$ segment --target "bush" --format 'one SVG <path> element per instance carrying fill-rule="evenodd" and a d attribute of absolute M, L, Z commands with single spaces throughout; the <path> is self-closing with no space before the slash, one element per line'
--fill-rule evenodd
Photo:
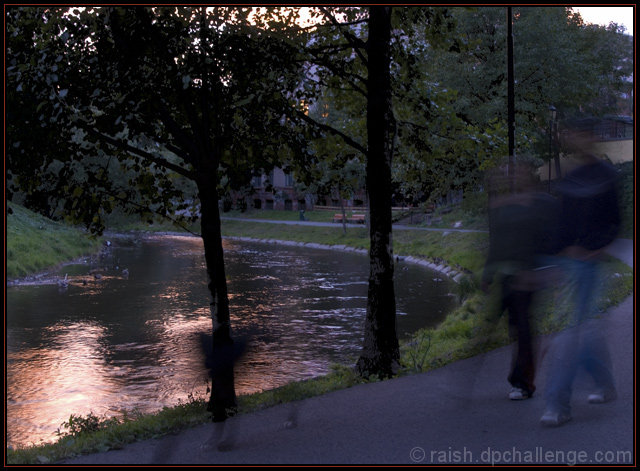
<path fill-rule="evenodd" d="M 108 418 L 106 417 L 98 417 L 91 412 L 85 417 L 72 414 L 69 418 L 69 420 L 62 423 L 60 428 L 56 431 L 57 436 L 64 437 L 69 436 L 76 437 L 82 434 L 91 433 L 107 428 L 112 425 L 120 423 L 119 419 L 115 417 Z"/>

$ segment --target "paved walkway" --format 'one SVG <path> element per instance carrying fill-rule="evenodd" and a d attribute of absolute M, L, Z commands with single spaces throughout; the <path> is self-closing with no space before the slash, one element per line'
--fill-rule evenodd
<path fill-rule="evenodd" d="M 635 464 L 634 429 L 634 304 L 632 295 L 598 321 L 608 334 L 619 397 L 616 402 L 599 405 L 588 404 L 586 399 L 590 386 L 586 378 L 580 377 L 576 380 L 573 398 L 573 420 L 559 428 L 546 428 L 538 425 L 544 406 L 541 393 L 526 401 L 509 401 L 506 397 L 508 386 L 506 381 L 511 353 L 510 347 L 505 347 L 425 373 L 356 387 L 230 419 L 225 426 L 225 432 L 233 446 L 226 452 L 209 445 L 217 440 L 221 431 L 212 424 L 206 424 L 168 437 L 136 443 L 124 448 L 69 460 L 67 464 L 169 464 L 370 463 L 421 464 L 566 463 Z M 633 266 L 633 241 L 618 241 L 611 250 Z M 544 391 L 547 363 L 542 360 L 538 376 L 539 392 Z M 546 349 L 552 337 L 543 337 L 540 352 Z M 296 427 L 290 427 L 293 416 L 297 416 Z"/>
<path fill-rule="evenodd" d="M 310 221 L 296 221 L 261 219 L 238 218 L 226 217 L 220 217 L 221 220 L 248 222 L 262 223 L 305 226 L 328 227 L 342 227 L 341 223 L 318 222 Z M 410 230 L 425 231 L 448 232 L 481 233 L 488 233 L 488 230 L 459 229 L 457 228 L 436 228 L 412 226 L 393 224 L 393 230 Z M 358 228 L 366 227 L 362 224 L 354 224 L 348 223 L 345 225 L 349 228 Z"/>

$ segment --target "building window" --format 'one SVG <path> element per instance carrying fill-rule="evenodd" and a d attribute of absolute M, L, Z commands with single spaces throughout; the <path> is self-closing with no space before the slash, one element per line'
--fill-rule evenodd
<path fill-rule="evenodd" d="M 259 199 L 254 199 L 254 209 L 262 209 L 262 201 Z"/>
<path fill-rule="evenodd" d="M 285 173 L 285 187 L 292 187 L 294 186 L 294 182 L 293 175 L 289 173 Z"/>
<path fill-rule="evenodd" d="M 293 209 L 293 204 L 292 200 L 288 199 L 286 199 L 284 203 L 285 207 L 284 209 L 290 211 Z"/>
<path fill-rule="evenodd" d="M 269 199 L 265 201 L 265 209 L 269 210 L 273 210 L 274 208 L 274 200 L 270 199 Z"/>
<path fill-rule="evenodd" d="M 252 186 L 256 188 L 258 188 L 262 187 L 262 176 L 254 176 L 252 180 Z"/>

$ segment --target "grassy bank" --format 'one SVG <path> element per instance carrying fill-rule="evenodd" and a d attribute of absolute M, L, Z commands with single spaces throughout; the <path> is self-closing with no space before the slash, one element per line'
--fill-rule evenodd
<path fill-rule="evenodd" d="M 84 255 L 94 253 L 99 249 L 101 242 L 99 238 L 92 238 L 83 230 L 50 220 L 23 207 L 7 202 L 10 212 L 7 216 L 6 238 L 7 248 L 7 278 L 11 279 L 21 277 L 41 271 Z"/>
<path fill-rule="evenodd" d="M 488 246 L 488 233 L 440 232 L 397 230 L 393 235 L 394 252 L 396 255 L 415 256 L 436 260 L 445 260 L 451 265 L 458 266 L 470 271 L 477 271 L 482 267 Z M 235 220 L 233 221 L 223 221 L 222 230 L 224 236 L 249 237 L 260 239 L 267 239 L 286 240 L 307 243 L 314 242 L 329 245 L 345 245 L 351 247 L 365 249 L 369 249 L 369 236 L 366 228 L 349 228 L 345 235 L 339 223 L 334 227 L 294 226 L 282 226 L 275 224 L 261 224 Z"/>
<path fill-rule="evenodd" d="M 394 251 L 400 255 L 410 255 L 437 260 L 444 260 L 471 273 L 460 282 L 460 307 L 450 314 L 437 328 L 421 330 L 401 346 L 401 375 L 427 371 L 461 359 L 481 353 L 508 343 L 506 317 L 500 315 L 497 308 L 499 300 L 497 289 L 488 296 L 477 290 L 477 273 L 481 270 L 488 245 L 488 235 L 483 233 L 396 231 L 394 235 Z M 165 408 L 156 414 L 134 415 L 117 420 L 86 417 L 70 420 L 64 436 L 55 444 L 8 451 L 7 458 L 9 463 L 52 463 L 72 456 L 120 448 L 127 443 L 152 438 L 210 421 L 205 400 L 190 397 L 186 402 L 170 408 Z M 344 235 L 340 224 L 332 227 L 287 226 L 238 221 L 223 221 L 223 235 L 320 243 L 328 245 L 344 245 L 360 248 L 368 248 L 368 234 L 365 228 L 351 228 Z M 319 395 L 366 382 L 346 366 L 336 366 L 332 372 L 322 377 L 289 384 L 279 388 L 239 398 L 239 413 L 247 413 L 275 405 Z M 604 264 L 604 295 L 599 302 L 600 308 L 605 309 L 618 303 L 631 293 L 633 288 L 633 272 L 625 264 L 609 258 Z M 540 334 L 556 331 L 563 326 L 561 313 L 567 308 L 556 303 L 552 292 L 541 294 L 535 310 L 536 325 Z"/>

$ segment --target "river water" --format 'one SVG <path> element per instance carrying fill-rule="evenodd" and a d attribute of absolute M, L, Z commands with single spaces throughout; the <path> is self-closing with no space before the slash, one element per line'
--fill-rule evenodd
<path fill-rule="evenodd" d="M 118 415 L 131 410 L 150 412 L 186 400 L 189 394 L 204 396 L 207 385 L 207 374 L 201 352 L 200 335 L 211 331 L 202 241 L 194 237 L 162 235 L 138 239 L 117 237 L 102 257 L 63 267 L 56 275 L 60 281 L 67 275 L 67 282 L 33 283 L 6 288 L 7 440 L 12 447 L 56 440 L 55 431 L 72 414 Z M 306 379 L 327 373 L 332 363 L 354 364 L 360 352 L 367 294 L 368 257 L 360 254 L 225 240 L 224 245 L 234 335 L 249 339 L 247 352 L 236 366 L 236 386 L 238 395 L 274 388 L 292 381 Z M 396 288 L 399 337 L 404 338 L 416 329 L 437 324 L 455 306 L 454 283 L 426 268 L 400 264 L 396 266 Z"/>

